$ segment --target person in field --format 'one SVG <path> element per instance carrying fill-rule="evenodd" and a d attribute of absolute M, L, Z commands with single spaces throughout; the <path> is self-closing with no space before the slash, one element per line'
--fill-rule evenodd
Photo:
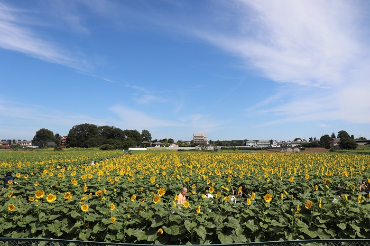
<path fill-rule="evenodd" d="M 187 188 L 185 187 L 183 187 L 179 195 L 178 194 L 178 199 L 177 204 L 184 204 L 185 200 L 186 202 L 186 198 Z"/>
<path fill-rule="evenodd" d="M 8 188 L 8 181 L 10 180 L 14 181 L 14 177 L 13 179 L 12 174 L 11 172 L 7 172 L 6 175 L 6 177 L 4 179 L 3 188 Z"/>
<path fill-rule="evenodd" d="M 213 198 L 213 196 L 209 191 L 210 187 L 206 187 L 204 191 L 205 198 Z"/>
<path fill-rule="evenodd" d="M 368 184 L 367 184 L 365 180 L 363 180 L 360 184 L 359 188 L 359 192 L 365 191 L 364 192 L 368 193 L 370 192 L 370 188 Z"/>
<path fill-rule="evenodd" d="M 249 191 L 246 186 L 245 183 L 241 183 L 239 186 L 239 188 L 237 190 L 236 198 L 240 197 L 243 198 L 247 198 L 247 196 L 249 193 Z M 233 192 L 234 194 L 234 189 Z M 239 191 L 240 189 L 240 193 Z"/>

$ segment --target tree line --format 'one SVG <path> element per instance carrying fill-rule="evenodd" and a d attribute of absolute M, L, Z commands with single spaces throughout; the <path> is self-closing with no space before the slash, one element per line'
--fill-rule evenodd
<path fill-rule="evenodd" d="M 151 133 L 147 130 L 142 130 L 141 133 L 136 130 L 125 130 L 112 126 L 99 126 L 92 124 L 84 123 L 86 124 L 74 125 L 69 131 L 66 141 L 66 147 L 78 147 L 85 148 L 98 147 L 101 149 L 125 149 L 132 147 L 141 146 L 143 141 L 151 142 Z M 37 131 L 32 141 L 33 145 L 37 145 L 44 148 L 48 143 L 53 142 L 58 146 L 60 146 L 62 137 L 57 133 L 56 135 L 50 130 L 43 128 Z"/>
<path fill-rule="evenodd" d="M 345 130 L 342 130 L 338 132 L 337 137 L 334 132 L 329 136 L 328 134 L 323 135 L 318 142 L 316 141 L 311 142 L 304 144 L 302 144 L 302 147 L 321 147 L 329 149 L 333 147 L 334 146 L 330 144 L 336 139 L 340 139 L 340 141 L 338 147 L 342 149 L 356 149 L 358 145 L 355 140 L 353 135 L 350 136 Z M 364 140 L 366 140 L 365 137 Z"/>

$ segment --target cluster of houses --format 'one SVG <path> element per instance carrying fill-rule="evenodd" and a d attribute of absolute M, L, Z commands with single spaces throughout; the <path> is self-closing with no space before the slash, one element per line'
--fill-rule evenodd
<path fill-rule="evenodd" d="M 295 141 L 287 141 L 265 140 L 250 140 L 244 141 L 244 147 L 259 148 L 294 148 L 304 144 L 315 142 L 319 142 L 320 141 L 315 139 L 309 142 L 304 139 L 295 139 Z M 39 144 L 35 143 L 33 145 L 32 141 L 22 140 L 6 140 L 4 139 L 0 141 L 0 146 L 3 148 L 8 148 L 12 145 L 18 145 L 22 148 L 36 148 L 40 147 Z M 209 141 L 204 133 L 194 133 L 193 136 L 193 140 L 192 140 L 195 145 L 208 145 Z M 150 142 L 144 141 L 141 145 L 146 148 L 162 148 L 166 147 L 164 143 L 158 141 L 154 142 Z M 330 147 L 335 148 L 339 146 L 340 140 L 339 138 L 334 138 L 330 143 Z M 357 144 L 361 145 L 370 144 L 370 140 L 355 140 Z M 61 146 L 66 148 L 67 136 L 63 136 L 61 139 Z M 168 143 L 166 148 L 180 148 L 177 144 L 173 143 L 168 146 Z M 45 145 L 51 147 L 56 146 L 55 142 L 49 142 Z M 181 141 L 185 144 L 190 145 L 191 141 Z M 235 146 L 238 147 L 243 147 L 241 146 Z"/>
<path fill-rule="evenodd" d="M 7 148 L 11 146 L 11 145 L 15 145 L 19 144 L 20 147 L 24 148 L 28 147 L 32 147 L 32 141 L 22 140 L 5 140 L 5 139 L 0 141 L 0 146 L 4 148 Z"/>

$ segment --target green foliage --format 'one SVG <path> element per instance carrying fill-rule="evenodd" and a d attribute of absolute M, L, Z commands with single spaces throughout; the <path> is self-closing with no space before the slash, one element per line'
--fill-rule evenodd
<path fill-rule="evenodd" d="M 320 147 L 322 147 L 328 149 L 330 148 L 330 141 L 332 141 L 331 137 L 328 135 L 327 134 L 323 135 L 320 139 L 319 143 Z"/>
<path fill-rule="evenodd" d="M 114 145 L 106 144 L 104 144 L 100 146 L 99 149 L 102 150 L 112 150 L 116 149 Z"/>
<path fill-rule="evenodd" d="M 355 141 L 354 139 L 350 138 L 341 138 L 339 145 L 340 148 L 343 149 L 356 149 L 358 145 Z"/>
<path fill-rule="evenodd" d="M 369 176 L 370 156 L 363 155 L 313 154 L 220 153 L 188 152 L 149 152 L 124 156 L 122 151 L 75 150 L 67 150 L 60 152 L 49 151 L 17 152 L 0 152 L 2 162 L 0 166 L 1 174 L 10 169 L 14 171 L 18 184 L 2 191 L 0 202 L 0 235 L 7 237 L 35 237 L 73 239 L 89 241 L 99 241 L 154 244 L 222 244 L 283 240 L 331 238 L 370 238 L 370 207 L 368 195 L 357 191 L 358 182 Z M 251 192 L 246 198 L 238 197 L 236 203 L 230 201 L 231 187 L 238 186 L 243 181 Z M 187 199 L 189 207 L 174 204 L 174 199 L 184 185 L 189 188 Z M 214 187 L 213 199 L 202 198 L 202 192 L 206 186 Z M 164 188 L 165 192 L 158 202 L 154 203 L 154 197 L 159 195 L 159 188 Z M 339 198 L 336 193 L 338 184 L 344 189 L 344 194 Z M 36 198 L 36 190 L 44 191 L 44 197 Z M 48 194 L 56 195 L 56 201 L 47 201 Z M 265 194 L 271 194 L 271 201 L 266 202 Z M 95 166 L 90 164 L 92 160 L 100 160 Z M 88 205 L 88 209 L 83 209 L 83 205 Z"/>
<path fill-rule="evenodd" d="M 59 146 L 55 146 L 54 149 L 54 151 L 62 151 L 63 149 L 63 147 Z"/>
<path fill-rule="evenodd" d="M 43 128 L 39 130 L 38 130 L 35 135 L 32 141 L 34 145 L 36 144 L 40 144 L 41 146 L 39 147 L 43 147 L 47 145 L 45 144 L 48 142 L 54 142 L 55 140 L 54 133 L 47 129 Z"/>
<path fill-rule="evenodd" d="M 350 136 L 346 131 L 342 130 L 338 132 L 337 137 L 338 138 L 343 139 L 350 138 Z"/>

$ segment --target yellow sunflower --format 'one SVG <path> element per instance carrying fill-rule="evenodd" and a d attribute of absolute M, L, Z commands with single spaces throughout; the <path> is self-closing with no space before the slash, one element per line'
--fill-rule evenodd
<path fill-rule="evenodd" d="M 35 197 L 38 199 L 42 198 L 44 195 L 44 191 L 40 190 L 37 190 L 35 194 Z"/>
<path fill-rule="evenodd" d="M 225 202 L 229 202 L 231 198 L 229 197 L 231 196 L 227 196 L 225 197 L 224 198 Z"/>
<path fill-rule="evenodd" d="M 251 200 L 254 200 L 255 198 L 255 193 L 252 193 L 251 196 Z"/>
<path fill-rule="evenodd" d="M 34 197 L 29 197 L 29 201 L 33 202 L 35 200 Z"/>
<path fill-rule="evenodd" d="M 88 204 L 85 204 L 81 206 L 81 210 L 84 212 L 87 212 L 89 208 Z"/>
<path fill-rule="evenodd" d="M 154 176 L 150 178 L 150 182 L 152 183 L 156 183 L 155 182 L 156 177 Z"/>
<path fill-rule="evenodd" d="M 200 206 L 198 206 L 197 209 L 197 210 L 198 215 L 201 211 Z"/>
<path fill-rule="evenodd" d="M 110 219 L 111 219 L 111 223 L 114 223 L 116 220 L 116 218 L 112 216 Z"/>
<path fill-rule="evenodd" d="M 306 209 L 310 209 L 313 205 L 312 201 L 308 200 L 305 205 Z"/>
<path fill-rule="evenodd" d="M 188 201 L 185 201 L 183 204 L 185 208 L 188 208 L 190 204 L 189 203 Z"/>
<path fill-rule="evenodd" d="M 70 192 L 66 192 L 64 195 L 64 199 L 70 199 L 68 198 L 72 195 L 71 194 Z"/>
<path fill-rule="evenodd" d="M 10 191 L 8 195 L 8 199 L 9 198 L 13 196 L 13 191 Z"/>
<path fill-rule="evenodd" d="M 10 211 L 14 211 L 15 210 L 15 206 L 13 204 L 9 204 L 8 207 L 9 212 Z"/>
<path fill-rule="evenodd" d="M 158 195 L 161 196 L 163 196 L 166 192 L 164 188 L 160 188 L 158 191 Z"/>
<path fill-rule="evenodd" d="M 164 232 L 162 228 L 161 228 L 157 230 L 157 233 L 163 234 L 163 232 Z"/>
<path fill-rule="evenodd" d="M 115 209 L 115 206 L 112 202 L 110 205 L 110 210 L 114 211 L 113 210 Z"/>
<path fill-rule="evenodd" d="M 214 188 L 212 187 L 210 187 L 209 190 L 210 193 L 213 193 L 214 192 Z"/>
<path fill-rule="evenodd" d="M 55 195 L 51 194 L 49 194 L 46 199 L 47 199 L 47 200 L 49 203 L 55 201 L 57 197 Z"/>
<path fill-rule="evenodd" d="M 247 198 L 247 204 L 248 206 L 251 205 L 251 199 L 249 198 Z"/>
<path fill-rule="evenodd" d="M 133 203 L 136 199 L 136 195 L 132 195 L 131 200 Z"/>
<path fill-rule="evenodd" d="M 272 199 L 272 195 L 271 194 L 267 194 L 264 196 L 264 200 L 268 203 L 270 203 Z"/>
<path fill-rule="evenodd" d="M 153 199 L 153 202 L 156 203 L 160 202 L 161 198 L 160 196 L 156 195 L 155 195 Z"/>

